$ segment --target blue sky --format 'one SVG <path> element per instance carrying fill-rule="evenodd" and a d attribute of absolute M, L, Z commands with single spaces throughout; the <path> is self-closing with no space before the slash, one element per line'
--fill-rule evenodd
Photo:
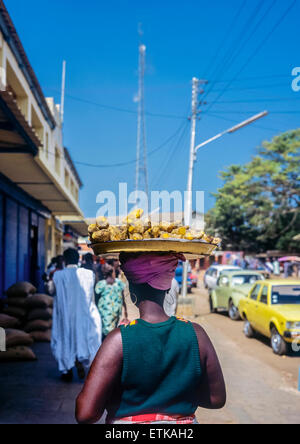
<path fill-rule="evenodd" d="M 219 172 L 231 164 L 248 162 L 262 141 L 270 139 L 279 132 L 299 127 L 300 93 L 291 91 L 292 69 L 300 64 L 300 37 L 299 32 L 300 0 L 296 0 L 296 4 L 277 28 L 277 24 L 293 0 L 231 0 L 199 1 L 193 0 L 110 1 L 94 0 L 84 2 L 77 0 L 7 0 L 6 5 L 46 96 L 54 96 L 58 103 L 60 99 L 61 71 L 62 60 L 67 60 L 66 106 L 65 111 L 65 145 L 69 148 L 75 162 L 110 164 L 134 160 L 136 147 L 136 115 L 94 105 L 87 102 L 136 111 L 137 106 L 133 100 L 137 90 L 138 36 L 138 22 L 143 23 L 144 41 L 147 47 L 146 109 L 149 113 L 169 115 L 175 118 L 147 116 L 147 135 L 148 151 L 153 150 L 176 133 L 170 143 L 148 158 L 151 189 L 182 190 L 186 188 L 189 151 L 189 127 L 182 118 L 190 108 L 191 80 L 194 76 L 208 79 L 205 100 L 209 103 L 202 108 L 204 112 L 197 128 L 197 143 L 202 141 L 258 112 L 266 109 L 271 112 L 267 118 L 232 135 L 228 135 L 199 152 L 195 171 L 194 188 L 206 192 L 206 210 L 215 203 L 210 194 L 220 186 Z M 101 190 L 117 191 L 118 182 L 127 182 L 132 190 L 135 182 L 135 165 L 109 168 L 92 168 L 78 164 L 77 167 L 84 184 L 80 197 L 81 206 L 86 216 L 92 216 L 97 212 L 96 195 Z"/>

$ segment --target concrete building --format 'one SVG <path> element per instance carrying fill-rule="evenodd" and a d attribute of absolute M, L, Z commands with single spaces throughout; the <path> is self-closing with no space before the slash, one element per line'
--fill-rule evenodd
<path fill-rule="evenodd" d="M 83 215 L 79 206 L 79 190 L 82 184 L 68 150 L 63 146 L 62 129 L 59 108 L 51 98 L 45 98 L 35 74 L 30 64 L 15 28 L 2 0 L 0 0 L 0 296 L 9 286 L 17 281 L 28 280 L 38 285 L 46 264 L 52 257 L 62 253 L 65 230 L 64 219 L 68 219 L 70 227 L 74 229 L 75 236 L 86 233 L 86 226 L 83 221 Z M 72 226 L 74 219 L 76 224 Z"/>

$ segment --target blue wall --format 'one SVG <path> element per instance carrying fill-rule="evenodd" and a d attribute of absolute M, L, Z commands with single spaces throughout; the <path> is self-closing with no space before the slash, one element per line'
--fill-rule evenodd
<path fill-rule="evenodd" d="M 2 194 L 0 194 L 0 298 L 1 298 L 3 286 L 4 284 L 3 280 L 4 278 L 4 262 L 3 257 L 4 245 L 4 241 L 3 237 L 4 233 L 3 227 L 4 221 L 4 198 Z"/>
<path fill-rule="evenodd" d="M 35 201 L 29 196 L 13 184 L 8 182 L 6 178 L 0 176 L 0 298 L 4 296 L 5 290 L 18 281 L 31 281 L 41 291 L 43 288 L 41 281 L 41 277 L 45 270 L 45 216 L 45 209 L 39 202 Z M 30 239 L 32 226 L 37 227 L 37 262 L 35 270 L 29 270 L 33 254 Z M 30 279 L 31 274 L 34 278 Z"/>
<path fill-rule="evenodd" d="M 5 289 L 17 282 L 17 261 L 18 239 L 18 204 L 7 197 L 6 202 L 6 215 L 4 223 L 4 285 Z"/>

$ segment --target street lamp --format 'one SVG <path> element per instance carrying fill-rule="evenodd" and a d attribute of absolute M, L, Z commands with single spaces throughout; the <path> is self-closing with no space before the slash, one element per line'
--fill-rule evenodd
<path fill-rule="evenodd" d="M 188 178 L 188 182 L 186 212 L 185 210 L 186 217 L 185 224 L 190 226 L 192 222 L 192 191 L 193 179 L 194 165 L 196 160 L 196 156 L 199 149 L 218 139 L 227 134 L 232 134 L 241 129 L 268 115 L 268 111 L 264 111 L 222 132 L 200 144 L 195 147 L 195 134 L 196 112 L 192 122 L 192 132 L 191 143 L 190 160 L 190 164 Z M 188 268 L 188 262 L 186 262 L 184 266 L 183 277 L 182 296 L 185 297 L 187 296 L 187 290 Z M 194 79 L 195 85 L 195 89 L 197 85 L 197 79 Z"/>
<path fill-rule="evenodd" d="M 241 129 L 250 124 L 255 122 L 260 119 L 268 115 L 268 111 L 264 111 L 250 118 L 231 128 L 224 131 L 202 143 L 197 146 L 194 151 L 197 153 L 199 149 L 216 140 L 220 138 L 226 134 L 231 134 Z"/>

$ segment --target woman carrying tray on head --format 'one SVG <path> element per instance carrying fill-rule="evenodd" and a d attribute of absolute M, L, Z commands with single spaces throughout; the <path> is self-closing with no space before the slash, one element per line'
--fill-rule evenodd
<path fill-rule="evenodd" d="M 121 280 L 116 278 L 116 272 L 114 267 L 106 263 L 102 268 L 104 280 L 102 280 L 96 284 L 95 291 L 98 300 L 97 305 L 102 321 L 102 340 L 104 340 L 108 334 L 114 330 L 118 326 L 122 313 L 122 309 L 124 306 L 125 316 L 126 320 L 128 316 L 127 312 L 127 308 L 124 296 L 125 285 Z"/>
<path fill-rule="evenodd" d="M 226 400 L 226 391 L 222 371 L 215 351 L 206 333 L 199 325 L 174 317 L 169 318 L 163 310 L 164 298 L 171 285 L 179 259 L 184 260 L 181 255 L 171 254 L 151 254 L 133 255 L 121 254 L 122 268 L 129 282 L 131 298 L 140 310 L 140 318 L 129 325 L 116 329 L 106 338 L 95 359 L 84 387 L 77 400 L 76 417 L 79 423 L 93 424 L 99 421 L 106 409 L 108 413 L 107 423 L 114 424 L 145 423 L 159 423 L 190 424 L 195 423 L 195 413 L 198 407 L 210 409 L 218 409 L 224 407 Z"/>

